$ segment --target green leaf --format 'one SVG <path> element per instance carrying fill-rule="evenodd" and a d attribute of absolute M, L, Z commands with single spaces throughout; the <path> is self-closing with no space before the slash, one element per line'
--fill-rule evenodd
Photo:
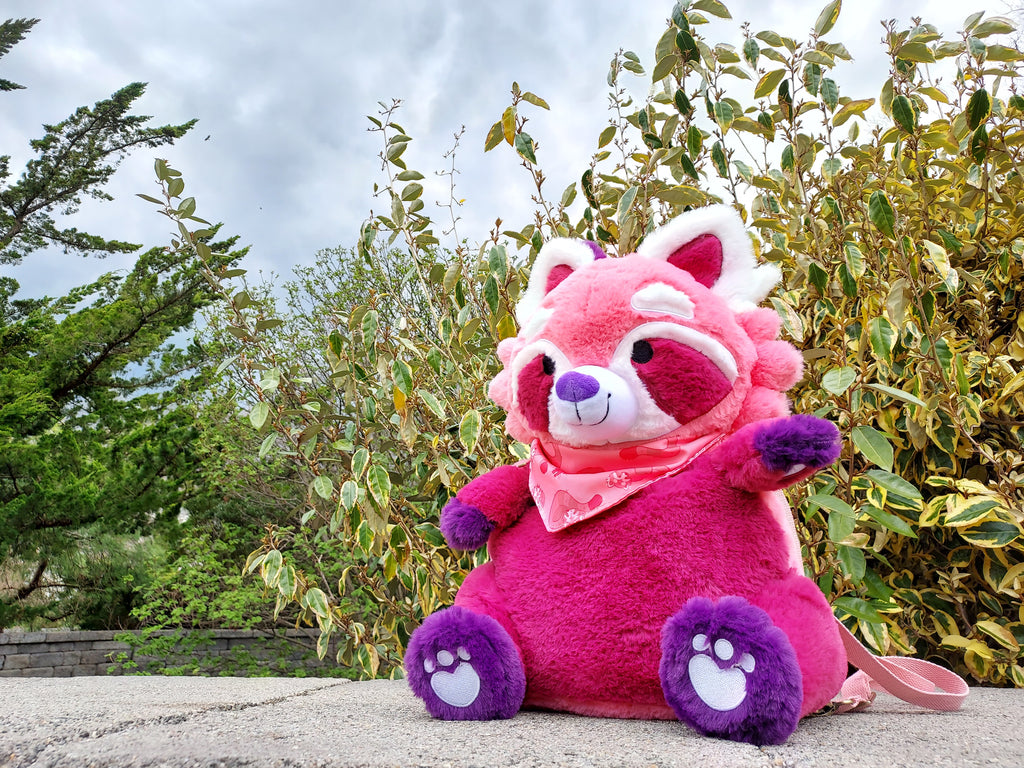
<path fill-rule="evenodd" d="M 351 472 L 354 480 L 359 480 L 368 465 L 370 461 L 370 452 L 365 448 L 360 448 L 352 455 L 351 466 Z"/>
<path fill-rule="evenodd" d="M 355 505 L 358 499 L 358 484 L 353 480 L 347 480 L 342 484 L 340 498 L 341 503 L 346 511 L 350 511 Z"/>
<path fill-rule="evenodd" d="M 729 178 L 728 168 L 723 146 L 721 141 L 716 141 L 712 147 L 712 161 L 722 178 Z"/>
<path fill-rule="evenodd" d="M 272 431 L 266 435 L 261 444 L 258 452 L 258 456 L 260 459 L 264 458 L 272 451 L 276 444 L 277 433 Z"/>
<path fill-rule="evenodd" d="M 319 475 L 312 481 L 312 487 L 316 494 L 326 500 L 331 499 L 333 493 L 334 487 L 332 479 L 324 475 Z"/>
<path fill-rule="evenodd" d="M 652 82 L 659 82 L 670 75 L 677 61 L 677 57 L 675 53 L 671 53 L 659 59 L 652 73 Z"/>
<path fill-rule="evenodd" d="M 745 41 L 742 49 L 744 57 L 751 67 L 755 67 L 760 53 L 760 48 L 755 38 L 751 37 Z"/>
<path fill-rule="evenodd" d="M 898 389 L 884 385 L 878 384 L 869 384 L 866 386 L 889 395 L 895 398 L 918 406 L 923 408 L 927 408 L 927 404 L 919 398 L 914 395 Z"/>
<path fill-rule="evenodd" d="M 861 278 L 866 272 L 866 264 L 864 256 L 858 245 L 852 241 L 846 241 L 844 244 L 845 262 L 852 275 L 857 279 Z"/>
<path fill-rule="evenodd" d="M 363 336 L 363 340 L 365 348 L 371 348 L 375 346 L 378 326 L 378 315 L 377 311 L 371 309 L 366 312 L 361 321 L 361 328 Z"/>
<path fill-rule="evenodd" d="M 270 412 L 270 407 L 267 402 L 261 401 L 256 404 L 250 412 L 249 419 L 253 427 L 258 430 L 262 428 L 268 417 Z"/>
<path fill-rule="evenodd" d="M 406 185 L 403 189 L 401 195 L 401 199 L 407 202 L 418 199 L 422 195 L 423 187 L 421 184 L 413 182 Z"/>
<path fill-rule="evenodd" d="M 697 46 L 692 36 L 687 31 L 681 30 L 676 35 L 676 45 L 684 61 L 688 62 L 698 60 L 700 56 Z"/>
<path fill-rule="evenodd" d="M 386 509 L 390 498 L 390 494 L 392 486 L 390 478 L 386 470 L 377 464 L 370 467 L 367 476 L 367 485 L 371 495 L 380 510 Z"/>
<path fill-rule="evenodd" d="M 837 545 L 837 552 L 842 569 L 847 576 L 857 584 L 864 578 L 866 571 L 866 559 L 863 551 L 859 548 L 843 545 Z"/>
<path fill-rule="evenodd" d="M 599 137 L 598 144 L 598 148 L 600 149 L 608 145 L 612 140 L 616 134 L 617 128 L 615 125 L 610 125 L 603 129 Z"/>
<path fill-rule="evenodd" d="M 729 127 L 733 124 L 734 116 L 732 105 L 725 101 L 721 101 L 714 104 L 714 116 L 723 133 L 727 132 Z"/>
<path fill-rule="evenodd" d="M 886 529 L 898 534 L 912 538 L 918 538 L 917 534 L 909 524 L 901 518 L 872 505 L 868 504 L 863 507 L 861 511 L 867 515 Z"/>
<path fill-rule="evenodd" d="M 692 111 L 692 107 L 688 98 L 682 89 L 677 89 L 674 96 L 673 101 L 680 114 L 687 115 Z"/>
<path fill-rule="evenodd" d="M 881 470 L 868 470 L 866 475 L 879 486 L 891 492 L 909 499 L 920 500 L 923 498 L 917 488 L 907 481 L 895 474 Z"/>
<path fill-rule="evenodd" d="M 1000 521 L 987 521 L 971 529 L 956 529 L 960 536 L 973 545 L 986 548 L 993 548 L 1004 547 L 1013 542 L 1021 536 L 1021 530 L 1011 523 Z"/>
<path fill-rule="evenodd" d="M 434 524 L 428 522 L 417 525 L 415 529 L 425 541 L 434 547 L 440 547 L 447 546 L 443 535 L 440 531 Z"/>
<path fill-rule="evenodd" d="M 516 134 L 514 144 L 517 152 L 525 159 L 532 164 L 536 164 L 537 160 L 534 151 L 534 144 L 532 138 L 524 132 Z"/>
<path fill-rule="evenodd" d="M 817 36 L 822 36 L 831 30 L 839 16 L 842 4 L 842 0 L 831 0 L 823 9 L 819 15 L 814 25 L 814 31 Z"/>
<path fill-rule="evenodd" d="M 459 435 L 460 441 L 468 453 L 472 453 L 479 438 L 481 430 L 482 422 L 480 413 L 476 409 L 471 409 L 465 413 L 460 423 L 459 430 Z"/>
<path fill-rule="evenodd" d="M 973 497 L 966 499 L 960 499 L 952 505 L 952 510 L 942 517 L 942 524 L 946 526 L 955 527 L 971 526 L 981 522 L 988 516 L 990 512 L 1000 506 L 998 502 L 990 498 L 984 497 Z"/>
<path fill-rule="evenodd" d="M 884 434 L 870 426 L 863 425 L 852 428 L 852 441 L 862 455 L 869 461 L 887 472 L 892 472 L 894 454 L 892 446 Z"/>
<path fill-rule="evenodd" d="M 445 412 L 444 408 L 438 399 L 431 393 L 423 389 L 417 389 L 417 394 L 420 398 L 435 415 L 440 419 L 445 419 Z"/>
<path fill-rule="evenodd" d="M 972 94 L 967 104 L 966 111 L 968 126 L 971 130 L 975 129 L 988 118 L 991 113 L 991 104 L 989 95 L 986 89 L 980 88 Z"/>
<path fill-rule="evenodd" d="M 531 92 L 524 92 L 521 97 L 525 101 L 533 105 L 546 110 L 551 110 L 548 104 L 545 100 Z"/>
<path fill-rule="evenodd" d="M 839 90 L 835 81 L 829 78 L 822 78 L 819 88 L 819 93 L 822 100 L 828 107 L 829 109 L 834 111 L 838 103 L 839 97 Z"/>
<path fill-rule="evenodd" d="M 497 281 L 493 275 L 488 275 L 484 283 L 483 290 L 484 299 L 492 315 L 497 314 L 500 303 L 500 295 Z"/>
<path fill-rule="evenodd" d="M 916 127 L 916 117 L 910 101 L 906 96 L 901 94 L 894 97 L 892 104 L 892 114 L 895 121 L 903 131 L 909 134 L 913 133 Z"/>
<path fill-rule="evenodd" d="M 717 17 L 725 19 L 731 19 L 732 17 L 725 5 L 719 0 L 696 0 L 691 7 L 695 9 L 705 11 Z"/>
<path fill-rule="evenodd" d="M 303 599 L 304 604 L 317 616 L 323 618 L 327 616 L 329 612 L 329 604 L 325 593 L 316 586 L 307 590 Z"/>
<path fill-rule="evenodd" d="M 396 359 L 393 363 L 392 368 L 392 374 L 393 380 L 396 386 L 401 392 L 407 396 L 410 394 L 412 387 L 412 372 L 410 366 L 400 359 Z"/>
<path fill-rule="evenodd" d="M 888 364 L 892 364 L 892 353 L 897 337 L 896 331 L 890 322 L 884 317 L 871 318 L 868 326 L 870 343 L 876 358 L 884 361 Z"/>
<path fill-rule="evenodd" d="M 822 379 L 822 387 L 832 394 L 838 396 L 844 394 L 854 382 L 856 378 L 856 371 L 850 367 L 844 367 L 840 368 L 833 368 L 824 375 Z"/>
<path fill-rule="evenodd" d="M 638 186 L 632 186 L 622 194 L 618 202 L 617 209 L 617 221 L 620 227 L 621 227 L 626 218 L 629 214 L 639 190 Z"/>
<path fill-rule="evenodd" d="M 918 63 L 932 63 L 936 61 L 934 53 L 924 42 L 916 41 L 910 41 L 901 46 L 897 53 L 898 58 L 907 61 Z"/>
<path fill-rule="evenodd" d="M 869 201 L 869 219 L 879 231 L 891 238 L 894 238 L 895 214 L 886 194 L 882 190 L 877 190 L 871 194 Z"/>
<path fill-rule="evenodd" d="M 842 596 L 833 601 L 834 607 L 847 614 L 859 620 L 873 622 L 882 622 L 883 620 L 881 616 L 875 608 L 868 602 L 860 598 L 848 596 Z"/>
<path fill-rule="evenodd" d="M 974 28 L 971 33 L 974 37 L 983 38 L 993 34 L 1010 34 L 1016 31 L 1016 27 L 1010 19 L 1003 17 L 990 17 Z"/>

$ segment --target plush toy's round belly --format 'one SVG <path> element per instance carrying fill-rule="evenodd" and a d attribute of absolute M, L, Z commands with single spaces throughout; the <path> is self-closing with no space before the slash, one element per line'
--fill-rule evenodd
<path fill-rule="evenodd" d="M 687 471 L 649 487 L 611 510 L 556 533 L 547 532 L 536 510 L 529 510 L 515 525 L 492 536 L 490 547 L 495 584 L 514 627 L 526 667 L 528 704 L 597 715 L 674 718 L 664 699 L 658 676 L 662 625 L 693 596 L 755 595 L 764 583 L 780 577 L 788 570 L 782 534 L 758 495 L 705 486 L 700 473 Z"/>

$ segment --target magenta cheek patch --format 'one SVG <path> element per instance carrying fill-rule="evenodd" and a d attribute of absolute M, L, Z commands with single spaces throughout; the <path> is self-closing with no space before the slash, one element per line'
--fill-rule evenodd
<path fill-rule="evenodd" d="M 634 357 L 634 367 L 657 406 L 681 423 L 685 424 L 706 413 L 725 398 L 732 389 L 732 383 L 708 357 L 696 350 L 678 342 L 666 339 L 648 339 L 642 354 Z"/>
<path fill-rule="evenodd" d="M 517 382 L 517 389 L 519 409 L 531 429 L 540 432 L 547 432 L 549 424 L 549 397 L 553 382 L 553 375 L 545 370 L 545 357 L 541 355 L 536 357 L 520 371 Z"/>

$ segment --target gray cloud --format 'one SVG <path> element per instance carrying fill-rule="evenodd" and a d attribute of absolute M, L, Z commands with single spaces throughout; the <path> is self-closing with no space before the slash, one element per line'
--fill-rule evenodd
<path fill-rule="evenodd" d="M 3 12 L 10 17 L 39 15 L 43 22 L 0 63 L 3 76 L 27 86 L 27 90 L 0 95 L 0 150 L 23 162 L 41 123 L 59 121 L 76 107 L 101 99 L 132 80 L 148 81 L 149 89 L 137 108 L 160 124 L 199 117 L 197 129 L 163 154 L 183 173 L 204 217 L 221 221 L 253 248 L 248 267 L 285 273 L 296 263 L 308 263 L 318 248 L 354 242 L 360 223 L 379 202 L 372 199 L 372 183 L 379 178 L 378 144 L 364 116 L 376 113 L 378 100 L 404 99 L 399 121 L 414 138 L 405 158 L 428 176 L 440 168 L 455 131 L 467 127 L 459 157 L 458 196 L 466 198 L 459 232 L 472 242 L 482 240 L 498 215 L 517 227 L 528 222 L 530 183 L 508 148 L 482 154 L 485 133 L 507 104 L 513 79 L 548 100 L 551 112 L 532 111 L 529 131 L 538 142 L 553 198 L 584 169 L 606 115 L 605 75 L 610 58 L 619 47 L 637 51 L 647 66 L 673 3 L 600 0 L 522 0 L 516 3 L 446 2 L 423 4 L 391 0 L 364 3 L 305 0 L 286 4 L 275 0 L 180 0 L 170 3 L 111 0 L 6 0 Z M 166 243 L 170 227 L 133 194 L 153 190 L 152 154 L 140 153 L 127 160 L 110 187 L 116 203 L 85 203 L 75 223 L 85 230 L 151 245 Z M 840 69 L 841 85 L 855 91 L 857 81 L 877 84 L 886 65 L 877 42 L 883 15 L 907 19 L 923 9 L 917 0 L 863 0 L 845 9 L 834 33 L 859 59 Z M 37 254 L 13 271 L 27 294 L 56 293 L 127 262 L 85 260 L 58 254 Z M 726 0 L 736 19 L 749 18 L 755 31 L 769 27 L 790 34 L 809 29 L 821 8 L 796 1 Z M 953 2 L 929 3 L 926 13 L 945 31 L 954 30 L 966 14 Z M 427 184 L 427 202 L 443 194 L 442 184 L 432 177 Z M 1002 0 L 987 0 L 972 4 L 1005 13 Z M 646 91 L 647 80 L 635 80 L 639 95 Z M 739 44 L 737 22 L 728 25 Z"/>

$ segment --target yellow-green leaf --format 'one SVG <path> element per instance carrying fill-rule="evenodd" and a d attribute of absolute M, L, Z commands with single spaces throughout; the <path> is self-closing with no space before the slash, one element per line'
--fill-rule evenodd
<path fill-rule="evenodd" d="M 784 68 L 767 72 L 760 79 L 755 87 L 754 98 L 762 98 L 775 91 L 775 90 L 786 74 Z"/>
<path fill-rule="evenodd" d="M 823 35 L 830 31 L 834 25 L 840 13 L 842 4 L 842 0 L 833 0 L 823 8 L 816 21 L 814 27 L 815 34 L 819 36 Z"/>
<path fill-rule="evenodd" d="M 460 441 L 468 453 L 472 453 L 479 438 L 482 424 L 481 415 L 477 410 L 471 409 L 465 413 L 460 423 L 459 430 L 459 435 Z"/>

